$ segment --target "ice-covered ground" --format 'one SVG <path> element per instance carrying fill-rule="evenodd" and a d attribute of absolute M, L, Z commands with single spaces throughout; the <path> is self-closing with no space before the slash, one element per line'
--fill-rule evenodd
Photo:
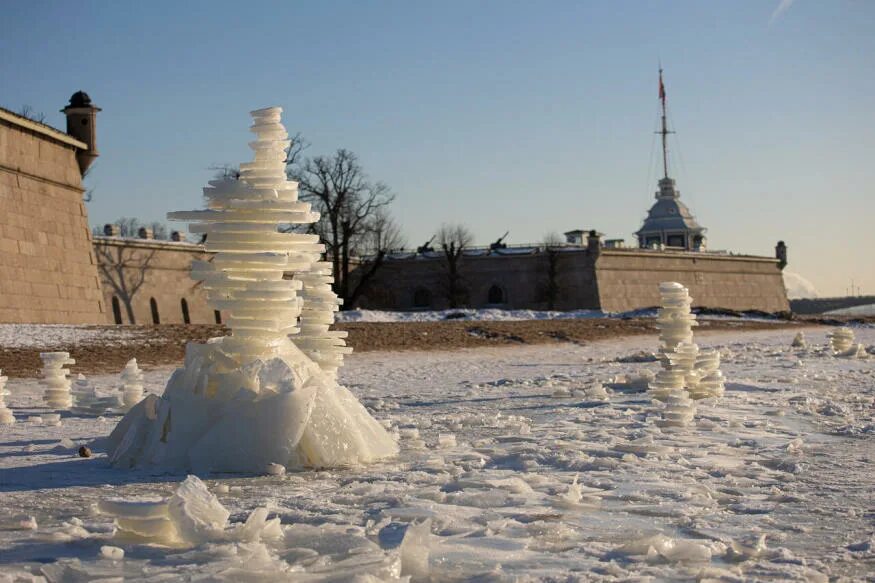
<path fill-rule="evenodd" d="M 789 350 L 795 330 L 697 334 L 699 345 L 725 348 L 723 368 L 728 380 L 726 396 L 714 404 L 701 403 L 694 427 L 676 431 L 658 429 L 659 408 L 645 394 L 613 384 L 608 400 L 556 396 L 601 380 L 658 366 L 638 353 L 655 348 L 656 338 L 642 336 L 580 346 L 566 344 L 437 352 L 356 354 L 349 358 L 341 377 L 379 419 L 388 420 L 399 434 L 403 453 L 395 461 L 340 471 L 308 471 L 276 476 L 207 476 L 206 481 L 238 524 L 255 508 L 265 506 L 282 521 L 284 536 L 270 540 L 209 542 L 192 547 L 168 549 L 112 539 L 112 522 L 93 510 L 98 499 L 169 495 L 185 476 L 160 476 L 110 469 L 98 449 L 90 460 L 76 457 L 75 447 L 107 434 L 118 420 L 65 417 L 61 428 L 21 423 L 0 430 L 0 573 L 42 573 L 55 582 L 125 576 L 145 580 L 334 580 L 389 581 L 400 572 L 433 581 L 708 579 L 723 581 L 865 579 L 875 573 L 875 497 L 875 361 L 836 359 L 819 352 Z M 37 380 L 12 380 L 10 401 L 19 417 L 43 412 Z M 146 372 L 147 390 L 160 392 L 171 369 Z M 823 346 L 828 328 L 807 330 L 808 341 Z M 855 328 L 859 340 L 875 344 L 875 328 Z M 115 384 L 115 377 L 94 377 L 98 386 Z M 124 549 L 123 560 L 111 549 L 100 552 L 105 544 Z"/>

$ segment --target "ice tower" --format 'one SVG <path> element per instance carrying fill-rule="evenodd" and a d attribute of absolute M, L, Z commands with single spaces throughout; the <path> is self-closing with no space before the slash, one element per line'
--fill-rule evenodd
<path fill-rule="evenodd" d="M 334 376 L 346 349 L 339 333 L 328 330 L 338 301 L 330 289 L 330 273 L 317 263 L 323 250 L 317 236 L 293 232 L 284 227 L 314 223 L 319 218 L 308 203 L 298 200 L 298 184 L 286 178 L 285 165 L 288 135 L 281 122 L 281 107 L 252 111 L 254 160 L 240 165 L 240 177 L 212 180 L 204 190 L 208 208 L 204 210 L 168 213 L 169 219 L 193 222 L 189 231 L 206 235 L 206 250 L 214 254 L 211 261 L 194 261 L 191 277 L 202 282 L 211 306 L 226 313 L 230 336 L 212 339 L 205 344 L 189 343 L 184 367 L 174 372 L 162 397 L 149 396 L 130 410 L 110 437 L 110 461 L 119 466 L 157 466 L 177 470 L 262 472 L 270 465 L 327 467 L 368 462 L 397 453 L 397 445 L 385 430 Z M 306 334 L 299 337 L 299 318 Z"/>

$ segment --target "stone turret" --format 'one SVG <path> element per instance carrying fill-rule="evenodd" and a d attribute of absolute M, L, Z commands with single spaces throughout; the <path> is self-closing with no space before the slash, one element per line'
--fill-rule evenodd
<path fill-rule="evenodd" d="M 80 171 L 84 175 L 93 162 L 99 155 L 96 143 L 96 115 L 101 109 L 93 105 L 88 94 L 80 90 L 73 94 L 68 105 L 61 111 L 67 116 L 67 134 L 88 145 L 88 150 L 77 150 L 76 157 Z"/>
<path fill-rule="evenodd" d="M 775 250 L 776 257 L 778 261 L 779 268 L 783 270 L 786 266 L 788 262 L 787 259 L 787 247 L 784 241 L 778 241 Z"/>

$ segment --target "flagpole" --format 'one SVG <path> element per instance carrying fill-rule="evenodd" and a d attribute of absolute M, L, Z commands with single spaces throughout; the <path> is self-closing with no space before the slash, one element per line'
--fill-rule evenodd
<path fill-rule="evenodd" d="M 661 102 L 662 114 L 661 118 L 662 126 L 661 132 L 662 138 L 663 161 L 664 171 L 664 177 L 668 178 L 667 145 L 667 136 L 669 132 L 667 129 L 666 104 L 666 94 L 663 81 L 663 70 L 660 65 L 659 72 L 659 95 Z"/>

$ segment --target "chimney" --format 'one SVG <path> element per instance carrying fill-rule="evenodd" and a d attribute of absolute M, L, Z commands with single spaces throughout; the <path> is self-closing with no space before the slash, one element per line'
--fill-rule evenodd
<path fill-rule="evenodd" d="M 138 231 L 138 237 L 141 239 L 154 239 L 154 234 L 152 229 L 147 227 L 140 227 Z"/>
<path fill-rule="evenodd" d="M 779 268 L 782 270 L 785 268 L 788 263 L 787 258 L 787 247 L 783 241 L 778 241 L 778 242 L 775 248 L 775 254 L 778 261 Z"/>
<path fill-rule="evenodd" d="M 113 224 L 105 224 L 103 228 L 103 232 L 104 236 L 111 237 L 116 237 L 120 236 L 120 229 L 119 225 Z"/>
<path fill-rule="evenodd" d="M 80 173 L 84 176 L 87 170 L 99 155 L 96 143 L 96 115 L 101 109 L 93 105 L 89 96 L 85 92 L 80 90 L 72 95 L 69 104 L 61 111 L 67 116 L 67 134 L 74 138 L 87 144 L 87 150 L 77 151 L 76 158 L 80 169 Z"/>

